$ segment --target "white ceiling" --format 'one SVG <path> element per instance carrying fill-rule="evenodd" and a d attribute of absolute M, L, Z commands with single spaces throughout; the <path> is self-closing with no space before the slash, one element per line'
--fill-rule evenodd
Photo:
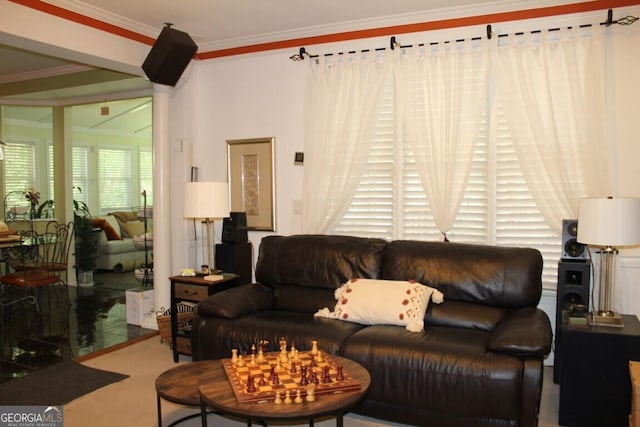
<path fill-rule="evenodd" d="M 522 9 L 525 2 L 514 0 L 493 1 L 476 0 L 258 0 L 44 0 L 48 3 L 151 37 L 157 37 L 165 23 L 172 23 L 175 28 L 188 33 L 194 39 L 200 52 L 339 32 L 421 22 L 502 11 Z M 56 81 L 56 76 L 90 70 L 90 64 L 75 64 L 55 58 L 0 45 L 0 100 L 18 100 L 22 103 L 43 101 L 63 103 L 65 99 L 107 95 L 149 89 L 151 83 L 140 77 L 123 79 L 121 74 L 105 76 L 107 83 L 79 84 L 73 87 L 51 87 Z M 9 84 L 43 77 L 50 85 L 8 94 Z M 542 7 L 583 1 L 532 0 L 526 2 L 526 8 Z M 118 109 L 127 110 L 137 107 L 137 100 L 127 104 L 118 103 Z M 93 115 L 89 126 L 102 122 L 103 116 L 95 116 L 96 108 L 91 108 Z M 109 121 L 114 126 L 118 121 Z"/>

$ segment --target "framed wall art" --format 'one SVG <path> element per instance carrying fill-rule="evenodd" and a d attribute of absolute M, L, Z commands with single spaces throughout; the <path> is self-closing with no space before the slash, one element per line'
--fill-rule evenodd
<path fill-rule="evenodd" d="M 235 212 L 246 212 L 248 230 L 263 231 L 275 231 L 275 198 L 274 149 L 275 137 L 260 138 L 233 140 L 227 140 L 228 177 L 230 196 L 230 211 Z"/>

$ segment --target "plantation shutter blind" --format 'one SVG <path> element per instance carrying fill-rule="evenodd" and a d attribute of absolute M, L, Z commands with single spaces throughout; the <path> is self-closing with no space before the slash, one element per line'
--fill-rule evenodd
<path fill-rule="evenodd" d="M 494 114 L 496 163 L 495 167 L 496 175 L 495 210 L 496 244 L 504 246 L 521 246 L 534 247 L 541 251 L 544 261 L 543 274 L 542 278 L 544 287 L 555 289 L 557 282 L 557 264 L 560 258 L 561 246 L 561 240 L 549 226 L 537 206 L 530 191 L 523 174 L 515 150 L 511 135 L 507 126 L 503 108 L 498 99 L 495 103 Z"/>
<path fill-rule="evenodd" d="M 153 204 L 153 175 L 152 150 L 140 150 L 139 169 L 139 175 L 141 190 L 146 190 L 147 200 L 147 205 L 149 206 Z"/>
<path fill-rule="evenodd" d="M 72 182 L 74 189 L 73 196 L 75 200 L 88 204 L 89 200 L 88 194 L 89 190 L 89 179 L 88 162 L 89 160 L 88 155 L 89 151 L 86 146 L 74 146 L 72 149 Z"/>
<path fill-rule="evenodd" d="M 53 145 L 49 143 L 48 148 L 48 168 L 47 172 L 48 192 L 48 199 L 54 199 L 54 158 L 53 160 L 54 154 Z"/>
<path fill-rule="evenodd" d="M 395 129 L 393 79 L 389 79 L 386 86 L 373 142 L 367 165 L 358 189 L 349 208 L 339 223 L 334 229 L 333 233 L 368 237 L 388 238 L 394 235 L 393 228 L 394 191 Z"/>
<path fill-rule="evenodd" d="M 11 142 L 5 148 L 5 158 L 4 162 L 5 178 L 5 194 L 14 191 L 25 191 L 37 182 L 36 169 L 36 158 L 35 143 L 31 142 Z"/>
<path fill-rule="evenodd" d="M 132 155 L 131 150 L 118 148 L 108 148 L 100 147 L 98 151 L 99 185 L 99 209 L 102 214 L 118 210 L 130 210 L 132 206 L 131 166 L 132 162 Z"/>

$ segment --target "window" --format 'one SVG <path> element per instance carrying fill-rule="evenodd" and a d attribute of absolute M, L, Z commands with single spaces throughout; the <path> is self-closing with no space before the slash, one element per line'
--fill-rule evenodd
<path fill-rule="evenodd" d="M 141 191 L 146 191 L 147 199 L 147 205 L 153 205 L 153 172 L 152 151 L 143 149 L 140 151 L 139 166 L 139 175 L 140 185 Z"/>
<path fill-rule="evenodd" d="M 120 148 L 110 148 L 98 147 L 99 191 L 98 197 L 100 214 L 104 214 L 112 211 L 121 210 L 129 210 L 133 207 L 132 198 L 132 154 L 130 149 Z"/>
<path fill-rule="evenodd" d="M 36 146 L 35 142 L 18 142 L 10 141 L 5 148 L 5 159 L 3 162 L 5 178 L 4 180 L 5 192 L 6 212 L 10 211 L 19 216 L 28 212 L 30 205 L 23 192 L 34 186 L 37 181 L 36 154 Z"/>
<path fill-rule="evenodd" d="M 498 101 L 492 98 L 489 114 L 478 134 L 471 172 L 464 199 L 454 224 L 447 236 L 451 241 L 469 243 L 535 247 L 542 252 L 544 260 L 543 282 L 546 287 L 555 288 L 557 276 L 557 262 L 560 256 L 561 239 L 548 226 L 534 202 L 520 169 L 504 114 Z M 394 239 L 409 239 L 430 241 L 442 240 L 443 236 L 436 227 L 429 205 L 420 181 L 410 149 L 402 144 L 401 131 L 396 126 L 393 89 L 390 82 L 379 118 L 375 139 L 365 173 L 349 209 L 335 229 L 335 233 Z"/>
<path fill-rule="evenodd" d="M 72 174 L 73 196 L 74 200 L 89 204 L 89 174 L 88 170 L 89 158 L 89 149 L 85 146 L 72 146 Z"/>

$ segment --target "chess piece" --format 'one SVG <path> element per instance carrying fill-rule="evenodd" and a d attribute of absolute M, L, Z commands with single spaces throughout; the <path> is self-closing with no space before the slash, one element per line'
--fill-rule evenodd
<path fill-rule="evenodd" d="M 233 365 L 237 364 L 238 360 L 238 350 L 236 349 L 232 349 L 232 353 L 231 362 Z"/>
<path fill-rule="evenodd" d="M 294 402 L 298 404 L 303 402 L 303 400 L 301 396 L 301 391 L 299 388 L 296 393 L 296 398 L 295 396 Z"/>
<path fill-rule="evenodd" d="M 288 391 L 287 389 L 285 396 L 284 403 L 287 404 L 291 404 L 292 402 L 292 400 L 289 389 Z"/>
<path fill-rule="evenodd" d="M 328 366 L 324 366 L 322 370 L 322 382 L 325 383 L 331 383 L 332 381 L 330 373 L 330 367 Z"/>
<path fill-rule="evenodd" d="M 277 405 L 282 404 L 281 392 L 280 391 L 276 391 L 276 393 L 274 403 L 275 404 Z"/>
<path fill-rule="evenodd" d="M 312 343 L 311 354 L 316 355 L 318 352 L 318 341 L 316 340 L 312 340 Z"/>
<path fill-rule="evenodd" d="M 321 351 L 319 352 L 318 353 L 316 359 L 318 363 L 323 363 L 324 361 L 323 355 Z"/>
<path fill-rule="evenodd" d="M 336 380 L 339 381 L 343 381 L 344 379 L 343 366 L 337 366 Z"/>
<path fill-rule="evenodd" d="M 286 349 L 283 353 L 282 351 L 279 358 L 280 363 L 288 363 L 289 357 L 288 352 L 287 354 Z"/>
<path fill-rule="evenodd" d="M 242 367 L 245 366 L 245 363 L 242 355 L 239 355 L 237 361 L 237 365 L 238 367 Z"/>
<path fill-rule="evenodd" d="M 259 362 L 265 362 L 266 360 L 265 356 L 263 351 L 261 347 L 260 350 L 259 349 L 258 354 L 256 360 Z"/>
<path fill-rule="evenodd" d="M 295 344 L 292 343 L 290 351 L 290 359 L 293 359 L 295 357 L 296 349 Z"/>
<path fill-rule="evenodd" d="M 315 401 L 315 384 L 312 383 L 307 386 L 307 391 L 306 400 L 307 402 L 311 402 Z"/>
<path fill-rule="evenodd" d="M 249 375 L 247 378 L 247 391 L 248 393 L 252 393 L 256 392 L 256 389 L 253 375 Z"/>

